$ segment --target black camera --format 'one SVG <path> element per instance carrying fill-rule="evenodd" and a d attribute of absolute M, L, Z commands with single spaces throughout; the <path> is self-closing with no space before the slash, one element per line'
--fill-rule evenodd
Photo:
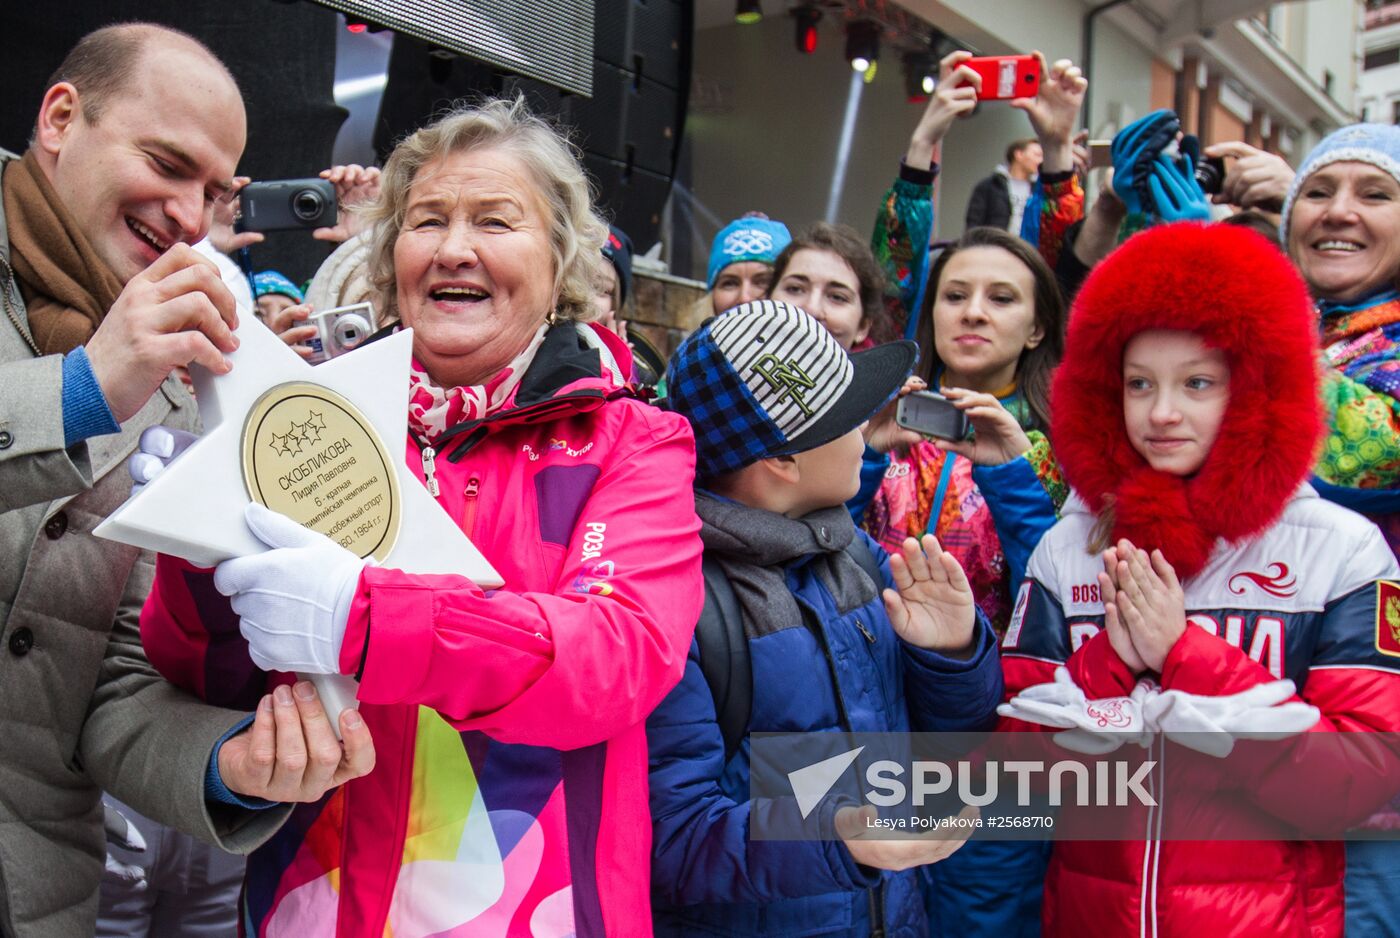
<path fill-rule="evenodd" d="M 335 188 L 330 181 L 316 178 L 252 182 L 239 192 L 241 221 L 240 230 L 263 231 L 309 229 L 334 226 L 337 222 L 338 212 Z"/>
<path fill-rule="evenodd" d="M 1203 192 L 1207 195 L 1218 194 L 1221 190 L 1225 174 L 1224 157 L 1219 157 L 1201 159 L 1195 168 L 1195 178 Z"/>

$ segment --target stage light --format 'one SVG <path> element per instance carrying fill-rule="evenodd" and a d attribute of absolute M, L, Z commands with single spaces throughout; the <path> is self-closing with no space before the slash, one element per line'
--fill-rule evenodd
<path fill-rule="evenodd" d="M 760 22 L 762 18 L 762 13 L 760 0 L 737 0 L 736 4 L 735 21 L 740 24 L 754 24 Z"/>
<path fill-rule="evenodd" d="M 878 61 L 879 52 L 880 27 L 878 23 L 868 20 L 856 20 L 848 23 L 846 27 L 846 41 L 845 56 L 854 71 L 866 74 L 869 81 L 873 76 L 871 72 L 872 66 Z"/>
<path fill-rule="evenodd" d="M 926 51 L 906 53 L 903 58 L 903 74 L 907 99 L 912 103 L 926 100 L 936 87 L 936 64 L 931 53 Z"/>
<path fill-rule="evenodd" d="M 363 20 L 356 18 L 346 16 L 346 27 L 348 31 L 354 34 L 362 34 L 367 32 L 368 28 L 368 24 Z"/>
<path fill-rule="evenodd" d="M 795 21 L 795 43 L 797 50 L 801 53 L 809 55 L 814 54 L 818 45 L 818 32 L 817 27 L 822 15 L 821 10 L 814 6 L 804 5 L 790 11 Z"/>

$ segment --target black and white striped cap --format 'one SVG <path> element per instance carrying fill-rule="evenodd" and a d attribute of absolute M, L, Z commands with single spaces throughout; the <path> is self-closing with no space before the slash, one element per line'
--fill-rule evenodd
<path fill-rule="evenodd" d="M 819 321 L 797 307 L 771 300 L 761 300 L 737 306 L 708 324 L 711 341 L 749 391 L 769 422 L 788 443 L 765 455 L 783 455 L 810 449 L 835 439 L 869 419 L 895 395 L 917 361 L 917 347 L 911 342 L 889 343 L 849 355 Z"/>
<path fill-rule="evenodd" d="M 757 301 L 740 306 L 715 320 L 710 329 L 711 339 L 749 389 L 774 426 L 789 440 L 796 438 L 818 421 L 846 392 L 855 377 L 851 359 L 831 334 L 815 319 L 796 307 L 774 301 Z"/>

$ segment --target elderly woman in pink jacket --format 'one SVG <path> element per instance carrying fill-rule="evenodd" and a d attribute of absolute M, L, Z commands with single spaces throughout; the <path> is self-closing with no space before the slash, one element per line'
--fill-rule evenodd
<path fill-rule="evenodd" d="M 365 563 L 327 539 L 225 563 L 216 575 L 164 556 L 142 619 L 150 659 L 171 679 L 212 701 L 273 709 L 295 705 L 291 675 L 259 671 L 253 662 L 298 661 L 300 670 L 358 676 L 359 714 L 375 739 L 379 763 L 370 774 L 297 811 L 277 836 L 251 858 L 239 917 L 247 935 L 423 938 L 460 935 L 621 936 L 649 934 L 647 756 L 643 720 L 681 675 L 702 598 L 699 527 L 692 505 L 693 439 L 686 421 L 641 402 L 630 393 L 631 360 L 624 342 L 591 323 L 593 273 L 607 229 L 591 208 L 586 179 L 569 143 L 517 103 L 499 101 L 449 114 L 400 143 L 385 166 L 369 269 L 380 307 L 414 330 L 407 459 L 449 513 L 505 580 L 503 588 L 485 592 L 463 577 L 414 575 Z M 267 512 L 249 518 L 274 540 L 283 517 Z M 276 582 L 306 583 L 305 596 L 277 595 Z M 237 609 L 260 628 L 241 630 Z"/>

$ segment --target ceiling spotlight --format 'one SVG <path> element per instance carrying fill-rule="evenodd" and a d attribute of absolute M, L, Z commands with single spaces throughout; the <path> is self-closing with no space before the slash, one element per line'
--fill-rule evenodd
<path fill-rule="evenodd" d="M 815 53 L 818 45 L 818 34 L 817 27 L 822 15 L 820 8 L 810 5 L 804 5 L 794 8 L 791 13 L 795 21 L 795 46 L 800 53 L 810 55 Z"/>
<path fill-rule="evenodd" d="M 760 22 L 762 18 L 762 13 L 760 0 L 736 0 L 735 21 L 740 24 L 754 24 Z"/>
<path fill-rule="evenodd" d="M 872 65 L 878 60 L 879 52 L 880 27 L 878 23 L 868 20 L 853 20 L 846 25 L 846 40 L 845 57 L 854 71 L 870 74 Z"/>
<path fill-rule="evenodd" d="M 926 100 L 936 87 L 937 67 L 931 53 L 927 51 L 907 52 L 903 58 L 904 79 L 906 96 L 909 102 L 914 103 Z"/>

